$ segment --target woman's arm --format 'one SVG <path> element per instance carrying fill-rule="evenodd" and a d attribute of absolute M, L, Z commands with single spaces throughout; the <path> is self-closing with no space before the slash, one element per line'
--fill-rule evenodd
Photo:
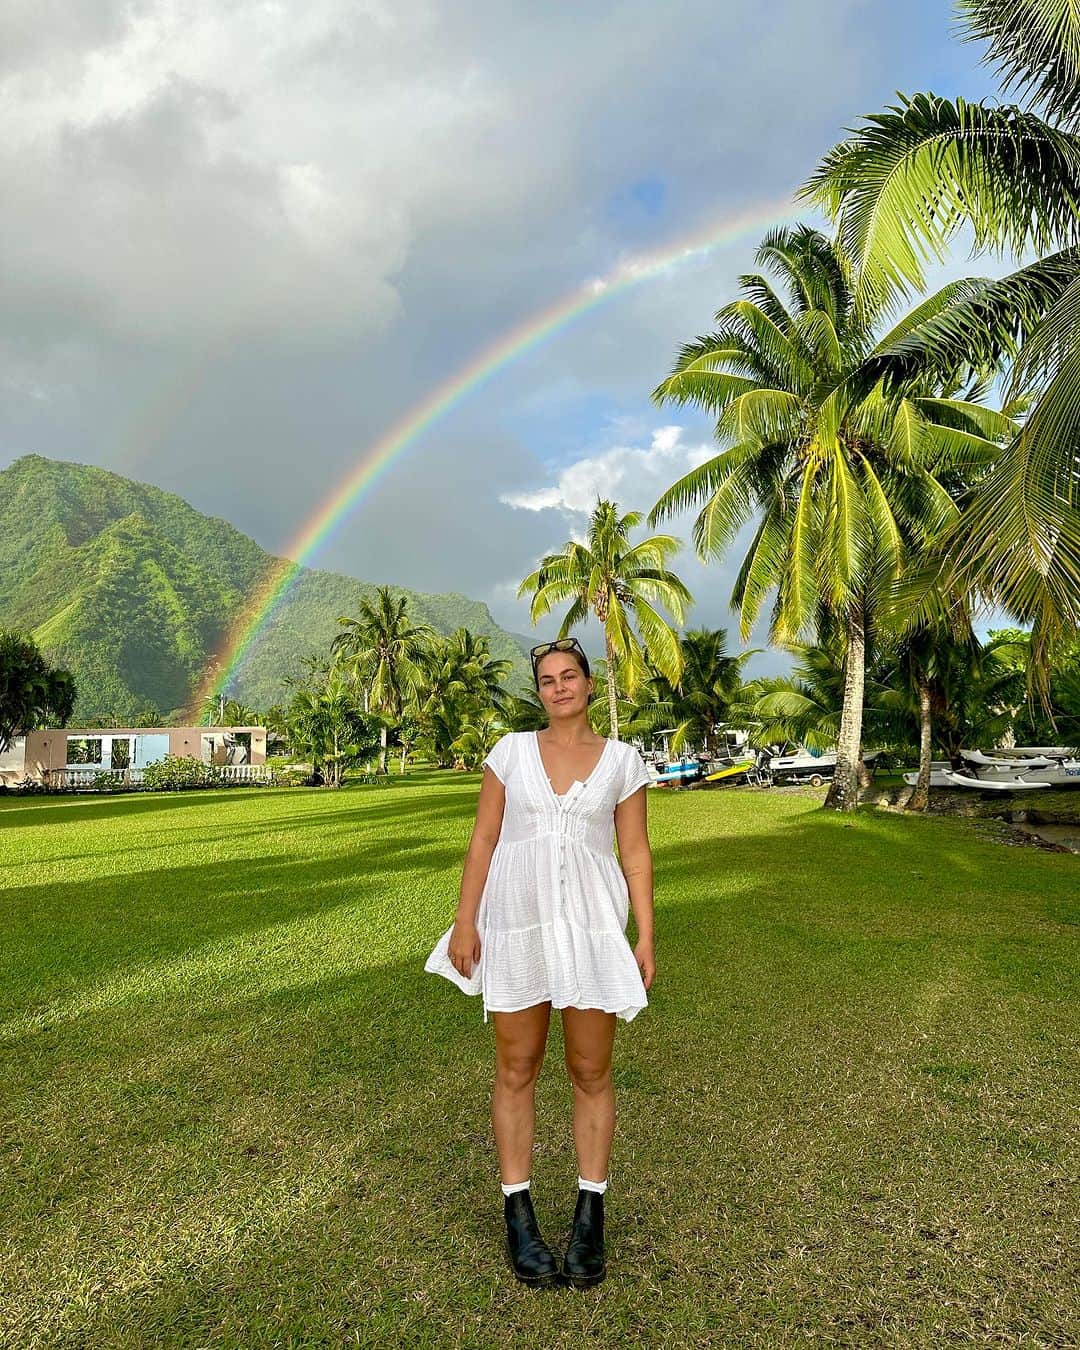
<path fill-rule="evenodd" d="M 655 974 L 653 883 L 653 864 L 647 828 L 646 788 L 641 787 L 615 807 L 614 819 L 620 866 L 626 879 L 631 904 L 639 939 L 634 950 L 646 990 L 650 987 Z"/>
<path fill-rule="evenodd" d="M 454 926 L 448 945 L 448 954 L 451 962 L 465 978 L 471 978 L 472 966 L 480 960 L 480 940 L 475 924 L 481 896 L 486 882 L 492 857 L 500 835 L 505 804 L 505 788 L 491 768 L 485 768 L 477 805 L 476 817 L 464 865 Z"/>

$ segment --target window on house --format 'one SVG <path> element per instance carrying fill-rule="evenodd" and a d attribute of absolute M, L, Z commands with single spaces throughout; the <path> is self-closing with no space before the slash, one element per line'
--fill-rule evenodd
<path fill-rule="evenodd" d="M 102 759 L 102 739 L 98 737 L 67 737 L 67 755 L 66 762 L 68 766 L 75 765 L 100 764 Z"/>

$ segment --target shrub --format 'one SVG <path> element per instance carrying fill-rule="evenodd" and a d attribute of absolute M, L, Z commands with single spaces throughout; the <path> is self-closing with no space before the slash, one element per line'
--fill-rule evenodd
<path fill-rule="evenodd" d="M 275 786 L 283 786 L 287 787 L 308 785 L 311 780 L 310 770 L 294 766 L 282 767 L 271 765 L 270 785 Z"/>
<path fill-rule="evenodd" d="M 5 789 L 14 795 L 25 796 L 48 795 L 62 795 L 66 789 L 51 785 L 34 778 L 26 777 L 10 789 Z"/>
<path fill-rule="evenodd" d="M 190 756 L 170 756 L 149 765 L 143 770 L 142 784 L 146 789 L 161 791 L 172 791 L 229 786 L 232 780 L 226 779 L 215 765 L 209 764 Z"/>

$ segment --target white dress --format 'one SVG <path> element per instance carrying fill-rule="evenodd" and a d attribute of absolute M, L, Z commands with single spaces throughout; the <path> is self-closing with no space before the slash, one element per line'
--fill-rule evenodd
<path fill-rule="evenodd" d="M 629 1022 L 648 1002 L 643 980 L 625 933 L 629 912 L 628 887 L 614 853 L 614 807 L 651 780 L 637 751 L 626 743 L 608 739 L 595 768 L 584 781 L 575 780 L 565 795 L 556 795 L 544 768 L 535 732 L 509 732 L 498 741 L 485 761 L 505 786 L 505 806 L 501 830 L 478 907 L 476 921 L 482 956 L 466 979 L 449 960 L 448 947 L 453 925 L 442 934 L 423 970 L 445 976 L 467 994 L 482 994 L 485 1023 L 489 1011 L 516 1011 L 550 999 L 553 1007 L 600 1008 Z"/>

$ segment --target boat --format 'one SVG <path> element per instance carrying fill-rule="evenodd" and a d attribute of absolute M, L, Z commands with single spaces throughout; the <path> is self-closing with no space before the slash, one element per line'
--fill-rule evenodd
<path fill-rule="evenodd" d="M 961 749 L 960 756 L 968 767 L 968 776 L 976 780 L 980 786 L 998 783 L 1008 784 L 1017 782 L 1058 787 L 1080 786 L 1080 757 L 1073 747 L 1012 747 L 1005 750 L 982 751 Z"/>
<path fill-rule="evenodd" d="M 675 782 L 684 782 L 699 777 L 701 767 L 697 760 L 685 760 L 665 765 L 661 770 L 659 766 L 653 782 L 668 784 Z"/>
<path fill-rule="evenodd" d="M 733 779 L 745 774 L 748 769 L 752 767 L 755 762 L 753 758 L 745 758 L 741 759 L 732 759 L 717 769 L 704 775 L 704 782 L 717 782 Z"/>
<path fill-rule="evenodd" d="M 931 761 L 931 787 L 972 789 L 994 792 L 1028 791 L 1048 787 L 1080 786 L 1080 761 L 1075 750 L 1065 747 L 1013 747 L 1006 750 L 983 751 L 962 749 L 959 753 L 965 767 L 959 770 L 949 761 Z M 913 787 L 917 781 L 917 771 L 903 773 L 904 781 Z"/>
<path fill-rule="evenodd" d="M 954 772 L 952 763 L 948 760 L 942 761 L 931 761 L 930 770 L 930 786 L 941 788 L 953 786 L 948 776 Z M 912 787 L 916 786 L 918 777 L 918 770 L 904 773 L 903 778 L 906 783 Z"/>
<path fill-rule="evenodd" d="M 800 745 L 790 752 L 772 755 L 766 767 L 774 782 L 804 782 L 816 787 L 833 778 L 837 760 L 837 750 L 819 751 Z M 877 750 L 867 752 L 862 756 L 864 764 L 872 764 L 881 752 Z"/>
<path fill-rule="evenodd" d="M 976 777 L 958 772 L 950 772 L 945 775 L 949 786 L 1003 792 L 1024 791 L 1050 787 L 1051 783 L 1038 781 L 1029 781 L 1019 777 L 1004 781 Z"/>

